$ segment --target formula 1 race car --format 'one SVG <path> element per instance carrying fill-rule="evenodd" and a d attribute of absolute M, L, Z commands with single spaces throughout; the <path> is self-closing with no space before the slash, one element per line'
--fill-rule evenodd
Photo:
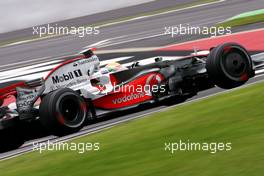
<path fill-rule="evenodd" d="M 254 76 L 254 64 L 246 49 L 238 44 L 234 43 L 225 43 L 210 50 L 209 54 L 195 54 L 179 59 L 175 59 L 165 60 L 159 57 L 153 59 L 153 63 L 143 64 L 136 62 L 131 65 L 125 66 L 118 63 L 111 63 L 101 68 L 98 57 L 94 54 L 92 50 L 87 50 L 83 52 L 81 57 L 66 61 L 50 71 L 48 75 L 44 78 L 23 82 L 19 82 L 0 89 L 0 150 L 5 151 L 17 148 L 23 144 L 24 140 L 21 136 L 19 130 L 23 130 L 23 124 L 38 121 L 50 134 L 60 136 L 70 134 L 79 131 L 88 120 L 98 118 L 107 113 L 132 108 L 147 103 L 153 103 L 174 99 L 184 100 L 195 95 L 200 91 L 217 86 L 225 89 L 229 89 L 243 85 L 247 81 Z M 14 102 L 7 104 L 4 102 L 13 97 Z"/>

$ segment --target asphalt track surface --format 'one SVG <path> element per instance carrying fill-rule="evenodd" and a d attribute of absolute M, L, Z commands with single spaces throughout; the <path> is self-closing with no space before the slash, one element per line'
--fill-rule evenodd
<path fill-rule="evenodd" d="M 170 35 L 164 35 L 164 26 L 174 26 L 182 24 L 186 24 L 204 26 L 208 25 L 209 26 L 243 12 L 264 8 L 264 4 L 262 0 L 229 0 L 223 2 L 181 11 L 166 14 L 147 18 L 143 18 L 123 23 L 108 26 L 100 28 L 100 35 L 88 35 L 82 38 L 72 35 L 53 38 L 22 44 L 0 48 L 0 59 L 1 65 L 11 64 L 33 59 L 39 61 L 44 61 L 48 58 L 64 55 L 74 54 L 83 49 L 83 47 L 88 47 L 99 42 L 107 41 L 107 44 L 93 46 L 103 49 L 125 48 L 138 47 L 147 47 L 160 46 L 173 43 L 180 42 L 187 40 L 193 40 L 192 36 L 180 36 L 172 38 Z"/>
<path fill-rule="evenodd" d="M 118 19 L 124 17 L 137 15 L 137 14 L 149 12 L 161 9 L 164 9 L 177 6 L 179 5 L 188 4 L 196 1 L 198 0 L 157 0 L 151 2 L 123 8 L 108 11 L 91 15 L 84 16 L 76 18 L 60 21 L 52 23 L 50 24 L 57 24 L 60 26 L 81 26 L 87 24 L 92 24 L 97 23 Z M 0 41 L 11 40 L 17 38 L 24 38 L 32 35 L 32 28 L 26 28 L 26 29 L 14 31 L 6 33 L 0 33 Z"/>
<path fill-rule="evenodd" d="M 100 29 L 100 35 L 81 38 L 74 36 L 66 36 L 53 38 L 22 44 L 4 47 L 0 47 L 0 55 L 1 69 L 14 65 L 22 67 L 26 64 L 44 62 L 50 58 L 64 55 L 75 54 L 83 48 L 107 39 L 107 44 L 99 45 L 98 49 L 108 49 L 138 47 L 154 47 L 193 39 L 192 36 L 173 38 L 169 36 L 163 35 L 164 26 L 173 26 L 181 24 L 201 25 L 202 26 L 207 25 L 209 26 L 233 16 L 242 12 L 264 8 L 264 4 L 262 0 L 254 0 L 250 1 L 244 0 L 231 0 L 205 6 L 166 14 L 148 18 L 144 18 L 128 22 L 108 26 Z M 41 141 L 52 140 L 61 141 L 101 130 L 115 125 L 121 122 L 141 117 L 156 110 L 162 110 L 168 106 L 158 106 L 149 109 L 132 113 L 87 126 L 81 132 L 62 138 L 57 138 L 53 136 L 49 136 L 34 140 L 35 141 Z M 33 141 L 28 141 L 19 149 L 5 153 L 0 154 L 0 159 L 12 157 L 31 150 Z M 201 92 L 199 94 L 188 101 L 212 95 L 224 91 L 219 88 L 214 88 L 209 90 Z M 264 76 L 259 76 L 250 80 L 249 83 L 256 82 L 262 80 Z"/>

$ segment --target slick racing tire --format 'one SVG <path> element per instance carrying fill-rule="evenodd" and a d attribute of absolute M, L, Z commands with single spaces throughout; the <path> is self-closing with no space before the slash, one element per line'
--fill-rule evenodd
<path fill-rule="evenodd" d="M 76 132 L 80 130 L 83 126 L 87 115 L 87 111 L 86 104 L 82 97 L 74 91 L 68 88 L 63 88 L 50 93 L 43 98 L 41 102 L 39 110 L 40 114 L 40 122 L 47 130 L 50 133 L 57 136 L 62 136 Z"/>
<path fill-rule="evenodd" d="M 21 130 L 20 127 L 11 127 L 6 129 L 0 130 L 0 153 L 1 153 L 16 149 L 23 145 L 25 141 Z"/>
<path fill-rule="evenodd" d="M 251 57 L 250 56 L 246 49 L 240 45 L 235 43 L 227 43 L 220 45 L 211 50 L 210 54 L 208 56 L 206 63 L 206 67 L 208 74 L 211 79 L 217 86 L 225 89 L 229 89 L 240 86 L 247 82 L 249 78 L 253 76 L 254 74 Z"/>
<path fill-rule="evenodd" d="M 0 107 L 3 105 L 4 101 L 3 99 L 0 99 Z"/>

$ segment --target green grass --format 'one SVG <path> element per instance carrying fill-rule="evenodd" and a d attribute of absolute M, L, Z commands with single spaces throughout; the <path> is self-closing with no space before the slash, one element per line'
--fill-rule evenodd
<path fill-rule="evenodd" d="M 255 23 L 264 22 L 264 13 L 260 14 L 257 14 L 250 16 L 241 17 L 237 18 L 231 18 L 231 19 L 218 24 L 217 26 L 220 27 L 218 26 L 229 27 L 235 27 L 251 24 Z"/>
<path fill-rule="evenodd" d="M 74 176 L 101 175 L 115 176 L 119 175 L 130 176 L 153 175 L 186 176 L 260 176 L 264 174 L 264 114 L 264 83 L 263 82 L 245 88 L 222 94 L 200 101 L 179 106 L 163 112 L 156 113 L 145 118 L 132 121 L 101 132 L 80 138 L 73 142 L 100 142 L 100 151 L 95 151 L 79 154 L 74 151 L 59 151 L 45 152 L 41 154 L 37 152 L 32 152 L 16 158 L 0 162 L 1 175 L 6 176 L 15 176 L 19 175 L 36 176 L 49 176 L 53 175 Z M 207 151 L 178 151 L 172 154 L 164 150 L 164 142 L 178 142 L 180 139 L 195 142 L 232 142 L 232 151 L 220 151 L 214 154 Z"/>

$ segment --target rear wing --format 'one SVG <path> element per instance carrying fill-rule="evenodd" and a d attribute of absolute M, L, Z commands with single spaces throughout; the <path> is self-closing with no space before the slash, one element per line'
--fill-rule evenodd
<path fill-rule="evenodd" d="M 9 83 L 5 83 L 6 86 L 5 86 L 1 88 L 0 89 L 0 107 L 3 103 L 5 98 L 7 98 L 7 97 L 12 95 L 16 96 L 17 94 L 17 88 L 20 87 L 27 88 L 31 88 L 35 87 L 40 86 L 43 84 L 43 79 L 41 78 L 37 79 L 36 79 L 28 81 L 20 81 L 15 83 L 13 82 Z"/>

